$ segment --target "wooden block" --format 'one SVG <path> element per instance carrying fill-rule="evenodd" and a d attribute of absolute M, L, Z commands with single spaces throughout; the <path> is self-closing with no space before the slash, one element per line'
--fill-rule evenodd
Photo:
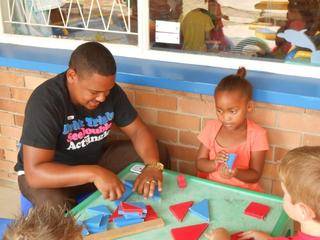
<path fill-rule="evenodd" d="M 227 163 L 228 169 L 230 170 L 232 169 L 237 156 L 235 153 L 229 153 Z"/>
<path fill-rule="evenodd" d="M 182 189 L 187 187 L 187 183 L 184 175 L 181 174 L 177 176 L 177 181 L 178 187 Z"/>
<path fill-rule="evenodd" d="M 153 220 L 158 218 L 158 216 L 156 212 L 154 210 L 151 205 L 147 205 L 146 207 L 147 209 L 147 214 L 145 218 L 145 221 L 148 221 Z"/>
<path fill-rule="evenodd" d="M 177 220 L 181 222 L 183 220 L 189 209 L 193 204 L 193 201 L 186 201 L 188 202 L 184 202 L 173 205 L 170 206 L 169 209 L 174 216 L 175 216 Z"/>
<path fill-rule="evenodd" d="M 187 240 L 185 239 L 192 240 L 198 240 L 204 231 L 205 231 L 209 224 L 207 223 L 201 223 L 203 224 L 198 224 L 194 225 L 186 226 L 178 228 L 171 229 L 171 234 L 174 239 L 175 240 Z"/>
<path fill-rule="evenodd" d="M 165 224 L 162 218 L 158 218 L 158 219 L 151 220 L 146 222 L 139 223 L 134 225 L 124 227 L 116 229 L 112 229 L 101 233 L 89 235 L 84 237 L 84 240 L 93 240 L 91 239 L 100 240 L 106 240 L 115 239 L 143 232 L 163 227 L 165 226 Z"/>
<path fill-rule="evenodd" d="M 209 202 L 206 198 L 198 203 L 194 204 L 190 209 L 189 207 L 190 212 L 195 215 L 208 222 L 210 221 L 209 212 Z"/>
<path fill-rule="evenodd" d="M 120 217 L 122 218 L 117 218 L 113 221 L 117 227 L 122 227 L 136 224 L 140 223 L 144 221 L 144 219 L 140 218 L 132 218 L 128 219 L 124 217 Z"/>
<path fill-rule="evenodd" d="M 259 203 L 255 202 L 251 202 L 244 211 L 245 214 L 259 219 L 264 219 L 266 217 L 270 210 L 270 207 L 264 204 Z"/>

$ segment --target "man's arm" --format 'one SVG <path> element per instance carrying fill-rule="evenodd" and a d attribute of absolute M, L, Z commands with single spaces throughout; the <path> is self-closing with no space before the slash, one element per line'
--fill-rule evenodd
<path fill-rule="evenodd" d="M 133 122 L 126 126 L 121 128 L 122 131 L 129 136 L 133 144 L 135 149 L 140 157 L 141 157 L 145 164 L 151 164 L 159 162 L 159 154 L 157 146 L 155 139 L 147 127 L 138 116 Z M 153 192 L 157 184 L 160 192 L 162 189 L 162 171 L 155 168 L 147 167 L 143 171 L 138 177 L 136 181 L 134 186 L 134 190 L 136 190 L 145 197 L 149 197 L 153 196 Z"/>
<path fill-rule="evenodd" d="M 74 186 L 90 183 L 94 183 L 97 188 L 105 198 L 112 200 L 120 198 L 125 189 L 115 174 L 97 165 L 88 165 L 70 166 L 53 162 L 55 152 L 56 151 L 32 147 L 33 146 L 23 145 L 23 159 L 26 179 L 31 188 L 58 188 Z"/>

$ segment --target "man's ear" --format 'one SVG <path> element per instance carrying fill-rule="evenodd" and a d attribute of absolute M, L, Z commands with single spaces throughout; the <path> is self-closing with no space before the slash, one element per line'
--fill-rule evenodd
<path fill-rule="evenodd" d="M 249 113 L 253 112 L 254 108 L 254 102 L 251 100 L 250 100 L 247 105 L 247 110 Z"/>
<path fill-rule="evenodd" d="M 75 70 L 71 68 L 70 67 L 67 71 L 66 75 L 67 79 L 68 82 L 71 83 L 71 84 L 76 82 L 77 80 L 78 82 L 78 76 Z"/>
<path fill-rule="evenodd" d="M 315 212 L 308 206 L 305 204 L 301 202 L 299 202 L 298 204 L 297 202 L 298 209 L 300 210 L 298 210 L 301 217 L 302 222 L 303 221 L 307 221 L 314 220 L 316 216 Z"/>

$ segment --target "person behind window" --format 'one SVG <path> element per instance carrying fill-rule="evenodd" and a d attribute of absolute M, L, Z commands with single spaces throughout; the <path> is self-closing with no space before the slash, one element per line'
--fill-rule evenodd
<path fill-rule="evenodd" d="M 229 48 L 229 45 L 227 40 L 223 32 L 223 24 L 222 19 L 229 20 L 229 16 L 222 14 L 221 7 L 221 5 L 215 0 L 205 0 L 205 2 L 208 2 L 208 10 L 209 12 L 212 16 L 212 20 L 214 24 L 214 28 L 211 30 L 210 35 L 210 40 L 216 41 L 219 47 L 219 50 L 225 50 Z"/>
<path fill-rule="evenodd" d="M 5 233 L 4 232 L 3 240 L 69 240 L 79 240 L 83 239 L 81 234 L 82 230 L 82 226 L 76 224 L 76 220 L 72 217 L 68 215 L 65 215 L 65 208 L 59 206 L 53 207 L 46 204 L 31 209 L 27 216 L 21 216 L 14 220 L 14 222 L 9 225 Z"/>
<path fill-rule="evenodd" d="M 320 2 L 317 0 L 311 0 L 307 1 L 303 0 L 290 0 L 288 4 L 287 20 L 286 25 L 280 28 L 277 33 L 282 32 L 288 29 L 291 29 L 299 31 L 305 29 L 306 29 L 306 34 L 312 37 L 316 35 L 319 30 L 320 20 Z M 272 54 L 275 57 L 281 59 L 285 58 L 285 57 L 292 47 L 292 44 L 288 42 L 284 39 L 277 37 L 276 40 L 276 47 L 273 49 Z"/>
<path fill-rule="evenodd" d="M 244 78 L 247 70 L 240 68 L 236 75 L 230 75 L 221 80 L 215 90 L 214 96 L 217 115 L 218 119 L 209 121 L 198 137 L 201 143 L 198 152 L 196 163 L 196 167 L 198 171 L 198 177 L 205 178 L 214 181 L 256 191 L 262 191 L 259 181 L 262 174 L 265 161 L 265 157 L 269 147 L 266 130 L 247 118 L 248 113 L 253 112 L 252 89 L 252 85 Z M 237 155 L 232 168 L 228 168 L 226 162 L 229 156 L 229 152 Z"/>
<path fill-rule="evenodd" d="M 283 208 L 290 218 L 300 223 L 300 231 L 295 235 L 291 237 L 271 237 L 269 234 L 255 230 L 247 231 L 241 234 L 239 240 L 249 239 L 258 240 L 266 240 L 270 239 L 275 240 L 320 240 L 320 207 L 319 203 L 320 199 L 320 146 L 305 146 L 289 151 L 282 160 L 279 167 L 279 174 L 281 182 L 281 186 L 284 193 L 283 202 Z M 230 240 L 230 234 L 225 228 L 219 228 L 205 235 L 210 240 Z"/>
<path fill-rule="evenodd" d="M 181 25 L 181 30 L 183 41 L 183 49 L 190 51 L 200 51 L 204 52 L 207 51 L 206 41 L 210 39 L 210 31 L 215 27 L 209 15 L 208 10 L 200 8 L 196 9 L 192 10 L 183 18 Z"/>

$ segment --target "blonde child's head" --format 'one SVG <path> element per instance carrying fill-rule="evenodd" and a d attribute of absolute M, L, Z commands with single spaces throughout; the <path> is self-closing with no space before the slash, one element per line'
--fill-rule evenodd
<path fill-rule="evenodd" d="M 228 128 L 235 129 L 242 126 L 246 121 L 247 117 L 247 113 L 253 111 L 253 104 L 252 99 L 253 89 L 251 83 L 245 79 L 246 72 L 245 68 L 240 68 L 235 75 L 230 75 L 222 79 L 216 87 L 214 95 L 217 115 L 219 120 Z"/>
<path fill-rule="evenodd" d="M 65 216 L 65 208 L 59 207 L 53 207 L 46 205 L 41 205 L 30 210 L 29 214 L 26 216 L 21 216 L 16 219 L 13 223 L 9 225 L 3 237 L 3 240 L 82 240 L 82 227 L 76 224 L 76 222 L 74 218 L 70 216 Z"/>
<path fill-rule="evenodd" d="M 284 192 L 284 208 L 290 217 L 297 221 L 301 222 L 305 220 L 313 220 L 320 223 L 320 150 L 320 146 L 310 147 L 312 146 L 306 146 L 304 147 L 297 148 L 288 152 L 282 160 L 279 169 L 279 174 Z"/>

